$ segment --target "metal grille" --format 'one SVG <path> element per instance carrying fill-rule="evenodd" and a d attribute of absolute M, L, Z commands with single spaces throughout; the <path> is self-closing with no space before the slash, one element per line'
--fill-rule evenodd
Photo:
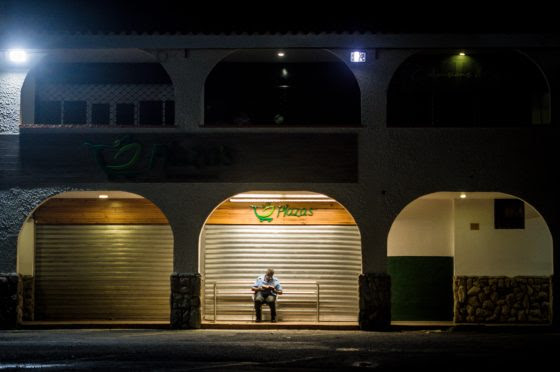
<path fill-rule="evenodd" d="M 87 124 L 99 124 L 92 121 L 92 104 L 109 104 L 109 125 L 116 125 L 116 105 L 123 103 L 134 104 L 134 124 L 138 126 L 139 110 L 139 103 L 142 101 L 158 101 L 165 102 L 174 100 L 174 90 L 172 84 L 71 84 L 49 83 L 42 83 L 37 85 L 37 91 L 36 96 L 38 101 L 48 102 L 49 101 L 57 101 L 62 102 L 62 122 L 59 124 L 76 124 L 64 121 L 64 102 L 79 101 L 85 101 L 87 106 L 86 117 Z M 165 122 L 165 110 L 167 105 L 163 105 L 162 117 L 162 121 Z"/>
<path fill-rule="evenodd" d="M 169 321 L 170 275 L 172 271 L 172 256 L 173 238 L 170 226 L 162 225 L 36 225 L 35 320 L 136 320 Z"/>
<path fill-rule="evenodd" d="M 361 242 L 358 226 L 317 225 L 313 226 L 297 225 L 288 226 L 284 225 L 266 226 L 254 225 L 206 225 L 201 238 L 203 256 L 202 267 L 204 280 L 203 291 L 203 320 L 214 321 L 214 283 L 234 283 L 245 282 L 246 293 L 241 295 L 237 301 L 225 301 L 218 304 L 217 320 L 252 320 L 252 303 L 249 290 L 258 275 L 263 275 L 267 267 L 273 267 L 280 281 L 285 281 L 285 302 L 280 296 L 279 303 L 279 319 L 286 321 L 313 321 L 316 313 L 315 307 L 316 295 L 310 294 L 307 302 L 289 306 L 290 311 L 285 311 L 291 293 L 301 291 L 298 282 L 307 282 L 306 286 L 313 288 L 316 282 L 320 287 L 320 321 L 343 321 L 356 322 L 359 309 L 358 298 L 358 278 L 362 268 L 361 261 Z"/>

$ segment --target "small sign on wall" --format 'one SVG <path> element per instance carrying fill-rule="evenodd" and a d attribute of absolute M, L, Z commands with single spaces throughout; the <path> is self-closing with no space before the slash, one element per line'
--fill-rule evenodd
<path fill-rule="evenodd" d="M 517 199 L 494 199 L 494 217 L 495 229 L 525 229 L 525 222 L 524 201 Z"/>

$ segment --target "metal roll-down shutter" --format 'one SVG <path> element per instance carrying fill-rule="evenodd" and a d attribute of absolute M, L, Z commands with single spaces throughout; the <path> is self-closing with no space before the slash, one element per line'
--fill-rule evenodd
<path fill-rule="evenodd" d="M 318 283 L 320 288 L 320 321 L 334 321 L 357 322 L 359 308 L 358 297 L 358 279 L 361 272 L 361 242 L 358 226 L 326 225 L 206 225 L 202 234 L 204 289 L 204 319 L 208 321 L 214 320 L 214 283 L 218 283 L 218 292 L 225 292 L 229 282 L 238 284 L 246 280 L 248 290 L 257 276 L 262 275 L 268 267 L 274 268 L 280 281 Z M 311 321 L 315 320 L 313 299 L 314 295 L 308 295 L 309 303 L 294 302 L 294 306 L 290 306 L 293 297 L 290 293 L 301 289 L 303 284 L 284 285 L 286 294 L 279 298 L 279 315 L 283 321 Z M 252 302 L 249 294 L 240 296 L 241 301 L 219 301 L 216 320 L 252 320 Z M 313 287 L 305 284 L 306 288 Z"/>
<path fill-rule="evenodd" d="M 100 320 L 169 321 L 170 275 L 172 271 L 173 247 L 173 237 L 170 225 L 36 225 L 35 285 L 35 320 Z"/>

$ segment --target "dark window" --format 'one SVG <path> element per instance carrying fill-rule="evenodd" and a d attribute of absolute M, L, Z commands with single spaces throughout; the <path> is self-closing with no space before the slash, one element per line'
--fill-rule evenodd
<path fill-rule="evenodd" d="M 135 125 L 134 118 L 134 114 L 135 104 L 126 104 L 122 103 L 116 105 L 116 125 Z"/>
<path fill-rule="evenodd" d="M 472 52 L 462 56 L 458 54 L 425 54 L 413 56 L 401 65 L 393 77 L 388 92 L 387 103 L 388 115 L 387 120 L 388 126 L 421 127 L 431 126 L 440 127 L 461 127 L 478 126 L 483 127 L 522 126 L 550 123 L 549 108 L 550 95 L 546 81 L 539 69 L 527 58 L 518 53 L 510 52 Z"/>
<path fill-rule="evenodd" d="M 525 222 L 524 201 L 517 199 L 494 199 L 494 215 L 495 229 L 525 229 Z"/>
<path fill-rule="evenodd" d="M 64 111 L 63 116 L 64 124 L 86 124 L 87 116 L 86 112 L 87 108 L 87 105 L 85 101 L 64 101 Z"/>
<path fill-rule="evenodd" d="M 110 125 L 110 105 L 106 103 L 101 103 L 99 104 L 92 104 L 92 110 L 91 123 L 95 125 Z"/>
<path fill-rule="evenodd" d="M 164 107 L 166 100 L 169 106 L 173 106 L 174 94 L 172 82 L 167 73 L 159 63 L 47 63 L 34 67 L 32 72 L 35 78 L 36 124 L 81 124 L 104 125 L 144 125 L 151 126 L 174 125 L 174 113 L 172 107 L 166 111 Z M 62 101 L 62 111 L 51 104 L 45 104 L 41 108 L 41 102 L 55 102 Z M 91 107 L 91 118 L 88 111 Z"/>
<path fill-rule="evenodd" d="M 174 125 L 175 121 L 175 102 L 173 101 L 165 101 L 165 125 L 171 126 Z"/>
<path fill-rule="evenodd" d="M 352 126 L 361 125 L 360 113 L 361 107 L 359 87 L 353 74 L 345 64 L 340 62 L 275 63 L 239 62 L 223 62 L 218 64 L 207 79 L 205 87 L 205 124 L 210 125 L 241 126 Z"/>
<path fill-rule="evenodd" d="M 139 106 L 139 125 L 161 125 L 163 118 L 163 101 L 140 101 Z"/>
<path fill-rule="evenodd" d="M 42 83 L 71 84 L 171 84 L 170 78 L 160 64 L 156 63 L 46 63 L 37 66 L 35 72 L 38 80 Z"/>
<path fill-rule="evenodd" d="M 62 124 L 62 114 L 61 108 L 62 106 L 60 101 L 39 101 L 36 107 L 36 122 L 39 124 Z"/>

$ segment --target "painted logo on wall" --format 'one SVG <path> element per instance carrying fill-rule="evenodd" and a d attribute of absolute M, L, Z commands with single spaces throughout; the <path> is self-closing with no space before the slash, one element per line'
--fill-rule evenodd
<path fill-rule="evenodd" d="M 198 174 L 207 167 L 228 166 L 233 162 L 231 151 L 224 146 L 195 144 L 178 141 L 166 143 L 143 143 L 129 135 L 125 135 L 114 140 L 109 144 L 96 144 L 89 142 L 83 143 L 91 149 L 97 163 L 110 179 L 114 179 L 119 176 L 128 179 L 150 178 L 163 179 L 181 177 Z"/>
<path fill-rule="evenodd" d="M 252 205 L 251 207 L 255 215 L 261 223 L 264 222 L 272 222 L 274 218 L 293 217 L 309 217 L 313 216 L 313 208 L 292 208 L 287 204 L 283 205 L 270 205 L 258 206 Z"/>

